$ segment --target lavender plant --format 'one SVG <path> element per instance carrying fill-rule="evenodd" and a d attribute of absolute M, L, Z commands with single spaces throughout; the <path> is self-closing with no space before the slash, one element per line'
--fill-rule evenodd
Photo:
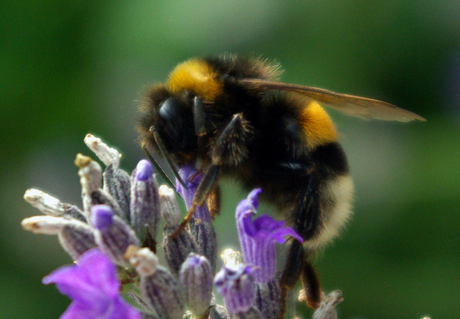
<path fill-rule="evenodd" d="M 174 191 L 166 186 L 159 187 L 151 163 L 142 159 L 130 175 L 119 167 L 120 154 L 92 135 L 87 135 L 84 141 L 106 166 L 103 172 L 99 164 L 86 156 L 78 155 L 74 163 L 78 166 L 82 193 L 82 208 L 65 203 L 41 191 L 33 189 L 26 191 L 24 199 L 43 212 L 45 216 L 33 216 L 22 221 L 23 228 L 35 233 L 57 235 L 64 250 L 76 261 L 76 265 L 60 267 L 42 280 L 46 284 L 55 283 L 60 292 L 69 296 L 73 301 L 60 318 L 115 318 L 155 318 L 164 319 L 195 318 L 258 318 L 275 319 L 280 317 L 280 291 L 276 269 L 275 243 L 284 243 L 287 236 L 302 242 L 301 237 L 281 221 L 277 221 L 265 214 L 253 220 L 258 204 L 257 199 L 260 189 L 253 190 L 248 197 L 240 202 L 236 210 L 237 227 L 243 254 L 226 252 L 223 256 L 225 265 L 216 273 L 217 257 L 217 240 L 208 208 L 204 205 L 198 208 L 187 228 L 174 237 L 170 236 L 180 223 L 180 212 Z M 202 175 L 192 164 L 181 167 L 179 172 L 187 187 L 178 186 L 177 192 L 184 198 L 186 205 L 190 205 Z M 340 292 L 334 292 L 329 295 L 314 314 L 314 318 L 336 318 L 335 306 L 342 300 Z M 164 251 L 167 266 L 162 265 L 156 256 L 160 219 L 164 221 L 162 247 Z M 222 297 L 224 304 L 219 304 L 213 294 L 213 285 Z M 286 318 L 294 318 L 295 310 L 293 305 L 286 313 Z M 126 292 L 130 299 L 128 304 L 120 295 L 120 291 Z"/>

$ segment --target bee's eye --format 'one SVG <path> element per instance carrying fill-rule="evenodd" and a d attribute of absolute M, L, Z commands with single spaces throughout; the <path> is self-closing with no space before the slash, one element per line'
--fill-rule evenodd
<path fill-rule="evenodd" d="M 180 136 L 182 132 L 181 131 L 180 123 L 181 117 L 183 111 L 181 102 L 174 98 L 169 98 L 163 102 L 160 107 L 159 112 L 159 116 L 162 120 L 164 127 L 165 131 L 168 133 L 169 137 L 173 140 L 177 140 Z"/>

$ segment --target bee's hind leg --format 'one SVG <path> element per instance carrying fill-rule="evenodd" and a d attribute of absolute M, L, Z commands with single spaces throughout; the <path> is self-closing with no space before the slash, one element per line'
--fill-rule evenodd
<path fill-rule="evenodd" d="M 280 285 L 282 292 L 282 315 L 286 309 L 286 297 L 288 292 L 294 289 L 297 282 L 301 279 L 303 288 L 305 293 L 306 304 L 310 307 L 314 309 L 319 307 L 321 300 L 321 289 L 319 279 L 315 269 L 311 261 L 312 252 L 305 248 L 303 244 L 294 240 L 292 242 L 288 252 L 285 264 L 280 281 Z M 321 230 L 320 202 L 319 179 L 316 170 L 313 168 L 308 170 L 304 170 L 308 175 L 308 182 L 297 200 L 299 204 L 291 213 L 293 229 L 305 240 L 313 239 Z"/>

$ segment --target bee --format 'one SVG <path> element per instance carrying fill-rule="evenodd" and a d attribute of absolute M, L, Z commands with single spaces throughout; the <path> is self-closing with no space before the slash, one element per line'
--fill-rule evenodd
<path fill-rule="evenodd" d="M 350 115 L 368 119 L 392 120 L 404 122 L 415 120 L 426 121 L 421 116 L 382 101 L 345 94 L 341 94 L 319 88 L 279 82 L 280 69 L 278 64 L 259 58 L 243 58 L 228 54 L 215 57 L 191 59 L 180 64 L 171 72 L 166 83 L 153 86 L 148 92 L 141 107 L 143 115 L 139 128 L 141 141 L 146 154 L 156 153 L 164 156 L 179 182 L 183 183 L 175 167 L 192 162 L 200 163 L 200 168 L 204 175 L 182 227 L 192 215 L 195 208 L 211 198 L 219 198 L 218 182 L 222 176 L 232 177 L 248 189 L 261 188 L 263 199 L 274 207 L 306 242 L 292 241 L 280 281 L 283 296 L 301 279 L 306 293 L 307 304 L 315 309 L 319 306 L 321 295 L 319 280 L 311 260 L 313 254 L 336 236 L 351 214 L 353 185 L 346 156 L 338 141 L 335 126 L 321 104 Z M 167 178 L 160 166 L 154 162 L 160 173 Z M 219 200 L 214 200 L 213 204 L 218 211 Z"/>

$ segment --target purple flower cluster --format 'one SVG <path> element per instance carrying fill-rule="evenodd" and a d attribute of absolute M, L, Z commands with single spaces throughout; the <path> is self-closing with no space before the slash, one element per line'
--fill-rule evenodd
<path fill-rule="evenodd" d="M 119 153 L 89 134 L 85 141 L 107 167 L 103 173 L 100 165 L 86 156 L 78 155 L 76 160 L 82 188 L 83 208 L 61 202 L 47 194 L 34 189 L 28 190 L 23 197 L 46 215 L 23 219 L 22 226 L 27 230 L 43 234 L 57 235 L 64 250 L 76 261 L 76 265 L 61 267 L 43 279 L 44 284 L 55 283 L 61 293 L 68 295 L 73 301 L 61 318 L 142 318 L 179 319 L 187 316 L 186 309 L 196 318 L 278 318 L 280 310 L 278 280 L 276 276 L 275 243 L 284 243 L 287 235 L 303 241 L 292 229 L 264 214 L 253 220 L 258 205 L 257 196 L 261 193 L 260 189 L 253 190 L 236 208 L 236 219 L 244 263 L 228 262 L 216 273 L 217 241 L 208 207 L 204 205 L 198 207 L 188 227 L 172 237 L 181 220 L 174 190 L 164 186 L 158 187 L 152 166 L 147 160 L 140 161 L 133 173 L 129 174 L 119 168 Z M 178 183 L 177 191 L 184 199 L 189 208 L 203 174 L 189 163 L 178 171 L 188 188 L 183 187 Z M 164 223 L 162 247 L 168 267 L 161 266 L 155 253 L 157 249 L 156 240 L 161 217 Z M 212 294 L 213 284 L 222 296 L 226 306 L 217 304 Z M 125 283 L 129 285 L 123 287 L 130 297 L 130 305 L 121 297 L 119 291 Z"/>

